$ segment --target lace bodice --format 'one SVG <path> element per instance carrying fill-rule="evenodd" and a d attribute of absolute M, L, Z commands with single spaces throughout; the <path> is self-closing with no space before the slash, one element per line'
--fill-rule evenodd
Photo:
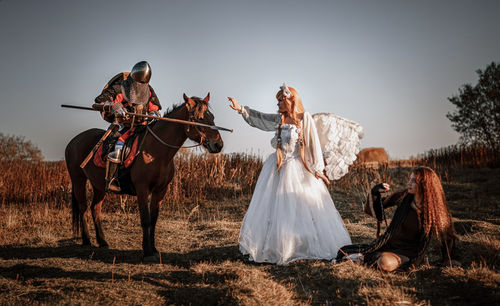
<path fill-rule="evenodd" d="M 296 125 L 292 124 L 282 124 L 281 127 L 281 148 L 285 158 L 285 160 L 291 158 L 299 156 L 299 141 L 298 143 L 300 129 Z M 278 125 L 275 129 L 275 134 L 271 141 L 272 147 L 276 149 L 278 140 Z"/>

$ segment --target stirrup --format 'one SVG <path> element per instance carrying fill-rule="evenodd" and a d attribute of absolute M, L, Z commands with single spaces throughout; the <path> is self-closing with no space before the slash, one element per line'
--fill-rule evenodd
<path fill-rule="evenodd" d="M 118 182 L 116 178 L 113 178 L 108 184 L 107 182 L 106 190 L 114 193 L 119 193 L 121 192 L 121 188 L 118 184 Z"/>
<path fill-rule="evenodd" d="M 116 149 L 116 150 L 108 154 L 108 160 L 114 163 L 121 163 L 121 149 Z"/>

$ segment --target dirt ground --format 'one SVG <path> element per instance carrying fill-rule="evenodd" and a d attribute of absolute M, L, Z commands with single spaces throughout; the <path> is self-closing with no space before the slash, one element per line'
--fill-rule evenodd
<path fill-rule="evenodd" d="M 53 209 L 48 205 L 40 205 L 34 209 L 20 208 L 5 204 L 0 207 L 0 305 L 37 304 L 201 304 L 205 305 L 226 304 L 281 304 L 428 304 L 439 305 L 500 304 L 500 257 L 500 169 L 473 169 L 451 174 L 444 186 L 459 237 L 457 259 L 462 266 L 441 267 L 432 263 L 439 259 L 437 243 L 432 244 L 425 264 L 407 272 L 385 273 L 349 262 L 333 264 L 327 261 L 300 261 L 284 266 L 251 263 L 239 253 L 237 239 L 242 217 L 250 199 L 239 199 L 223 203 L 205 203 L 186 211 L 173 213 L 164 208 L 157 227 L 157 246 L 161 254 L 161 262 L 156 264 L 142 264 L 141 233 L 139 217 L 132 207 L 124 212 L 108 212 L 104 214 L 104 230 L 111 248 L 82 247 L 71 231 L 71 216 L 69 208 Z M 375 222 L 362 214 L 357 196 L 334 188 L 332 195 L 337 206 L 355 243 L 371 241 L 375 235 Z"/>

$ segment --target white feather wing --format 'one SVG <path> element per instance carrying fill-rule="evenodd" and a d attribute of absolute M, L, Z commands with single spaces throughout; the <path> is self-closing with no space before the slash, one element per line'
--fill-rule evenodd
<path fill-rule="evenodd" d="M 342 177 L 348 172 L 348 168 L 355 160 L 360 148 L 360 141 L 363 136 L 364 130 L 361 125 L 353 121 L 343 118 L 332 113 L 319 113 L 312 116 L 316 125 L 318 136 L 320 141 L 324 159 L 326 164 L 325 170 L 328 177 L 332 180 L 336 180 Z"/>

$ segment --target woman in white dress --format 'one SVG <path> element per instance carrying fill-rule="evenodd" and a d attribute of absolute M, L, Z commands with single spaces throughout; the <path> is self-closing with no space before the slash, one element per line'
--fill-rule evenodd
<path fill-rule="evenodd" d="M 341 217 L 335 207 L 325 183 L 330 182 L 323 172 L 325 164 L 314 120 L 309 113 L 304 111 L 300 98 L 296 90 L 284 84 L 276 95 L 278 102 L 278 114 L 261 113 L 246 106 L 242 107 L 234 98 L 228 97 L 231 102 L 231 108 L 240 112 L 247 123 L 262 130 L 276 132 L 270 144 L 277 150 L 264 163 L 249 206 L 241 226 L 239 237 L 240 251 L 244 254 L 249 254 L 249 259 L 256 262 L 265 262 L 283 265 L 299 259 L 334 259 L 340 247 L 352 242 Z"/>

